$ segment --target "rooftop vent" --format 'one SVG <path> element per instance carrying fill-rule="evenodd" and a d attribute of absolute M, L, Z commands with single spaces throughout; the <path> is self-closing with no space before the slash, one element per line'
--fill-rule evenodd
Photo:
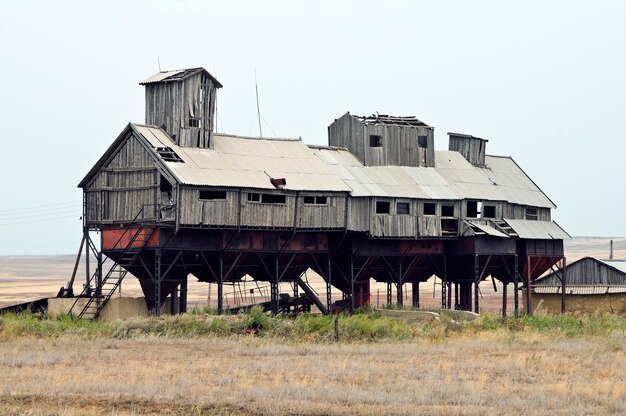
<path fill-rule="evenodd" d="M 181 157 L 177 155 L 172 148 L 168 147 L 157 147 L 155 150 L 164 161 L 169 162 L 173 162 L 184 163 L 184 162 Z"/>

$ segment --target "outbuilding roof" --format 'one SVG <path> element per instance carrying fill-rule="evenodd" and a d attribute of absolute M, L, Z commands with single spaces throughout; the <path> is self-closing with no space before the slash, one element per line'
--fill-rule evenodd
<path fill-rule="evenodd" d="M 605 260 L 592 257 L 585 257 L 567 265 L 567 269 L 574 272 L 573 276 L 566 277 L 568 294 L 570 286 L 585 288 L 597 286 L 601 288 L 616 287 L 626 288 L 626 261 L 620 260 Z M 533 287 L 556 287 L 561 285 L 559 277 L 553 272 L 542 277 L 533 282 Z M 554 293 L 549 291 L 544 291 L 540 293 Z M 580 294 L 585 294 L 583 288 Z M 617 292 L 604 292 L 607 293 L 619 293 Z"/>
<path fill-rule="evenodd" d="M 216 84 L 217 88 L 223 87 L 221 83 L 212 75 L 202 67 L 197 68 L 183 69 L 179 70 L 161 71 L 151 76 L 138 84 L 143 85 L 164 82 L 171 82 L 180 81 L 197 74 L 203 72 Z"/>

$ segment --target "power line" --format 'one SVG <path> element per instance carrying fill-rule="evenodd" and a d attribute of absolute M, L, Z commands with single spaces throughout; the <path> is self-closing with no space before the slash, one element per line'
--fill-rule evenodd
<path fill-rule="evenodd" d="M 0 214 L 0 221 L 5 220 L 12 220 L 29 218 L 33 218 L 45 216 L 57 215 L 74 213 L 78 212 L 76 207 L 68 207 L 68 208 L 40 211 L 28 213 L 20 214 L 22 213 L 7 214 L 9 215 Z"/>
<path fill-rule="evenodd" d="M 60 202 L 47 204 L 37 205 L 26 207 L 6 209 L 0 210 L 0 214 L 4 213 L 15 212 L 19 212 L 35 210 L 41 210 L 58 206 L 63 206 L 78 205 L 76 201 L 69 201 L 67 202 Z"/>
<path fill-rule="evenodd" d="M 66 215 L 55 217 L 51 217 L 44 219 L 35 220 L 27 221 L 23 221 L 8 223 L 0 223 L 0 227 L 5 226 L 15 225 L 22 224 L 26 224 L 43 222 L 56 221 L 60 219 L 70 218 L 75 217 L 73 218 L 77 218 L 77 215 L 73 214 L 74 215 Z"/>

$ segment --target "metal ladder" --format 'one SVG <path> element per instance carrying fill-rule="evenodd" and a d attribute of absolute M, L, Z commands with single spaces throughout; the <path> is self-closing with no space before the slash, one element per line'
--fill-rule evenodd
<path fill-rule="evenodd" d="M 506 234 L 511 237 L 517 237 L 518 235 L 510 225 L 503 219 L 495 219 L 491 221 L 496 225 L 498 230 L 505 233 Z"/>
<path fill-rule="evenodd" d="M 155 226 L 147 226 L 141 225 L 137 230 L 129 226 L 125 231 L 125 233 L 132 229 L 132 237 L 119 258 L 111 267 L 102 280 L 99 295 L 98 290 L 90 297 L 78 316 L 80 318 L 87 317 L 91 319 L 97 319 L 104 307 L 113 295 L 128 272 L 129 267 L 133 264 L 151 236 Z"/>

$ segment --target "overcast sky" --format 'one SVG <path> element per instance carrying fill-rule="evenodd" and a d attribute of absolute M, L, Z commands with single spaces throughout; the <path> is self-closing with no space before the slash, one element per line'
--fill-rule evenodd
<path fill-rule="evenodd" d="M 218 92 L 218 131 L 246 135 L 257 135 L 254 78 L 256 68 L 264 136 L 300 137 L 309 144 L 327 144 L 327 125 L 347 111 L 360 115 L 372 114 L 413 115 L 435 127 L 436 149 L 447 149 L 447 131 L 461 132 L 488 139 L 487 153 L 511 156 L 558 206 L 552 217 L 575 236 L 626 236 L 626 2 L 620 1 L 314 1 L 101 1 L 20 1 L 0 1 L 0 116 L 2 148 L 0 167 L 0 254 L 76 253 L 81 237 L 81 191 L 75 187 L 128 122 L 144 122 L 144 91 L 138 82 L 161 70 L 204 66 L 225 86 Z"/>

